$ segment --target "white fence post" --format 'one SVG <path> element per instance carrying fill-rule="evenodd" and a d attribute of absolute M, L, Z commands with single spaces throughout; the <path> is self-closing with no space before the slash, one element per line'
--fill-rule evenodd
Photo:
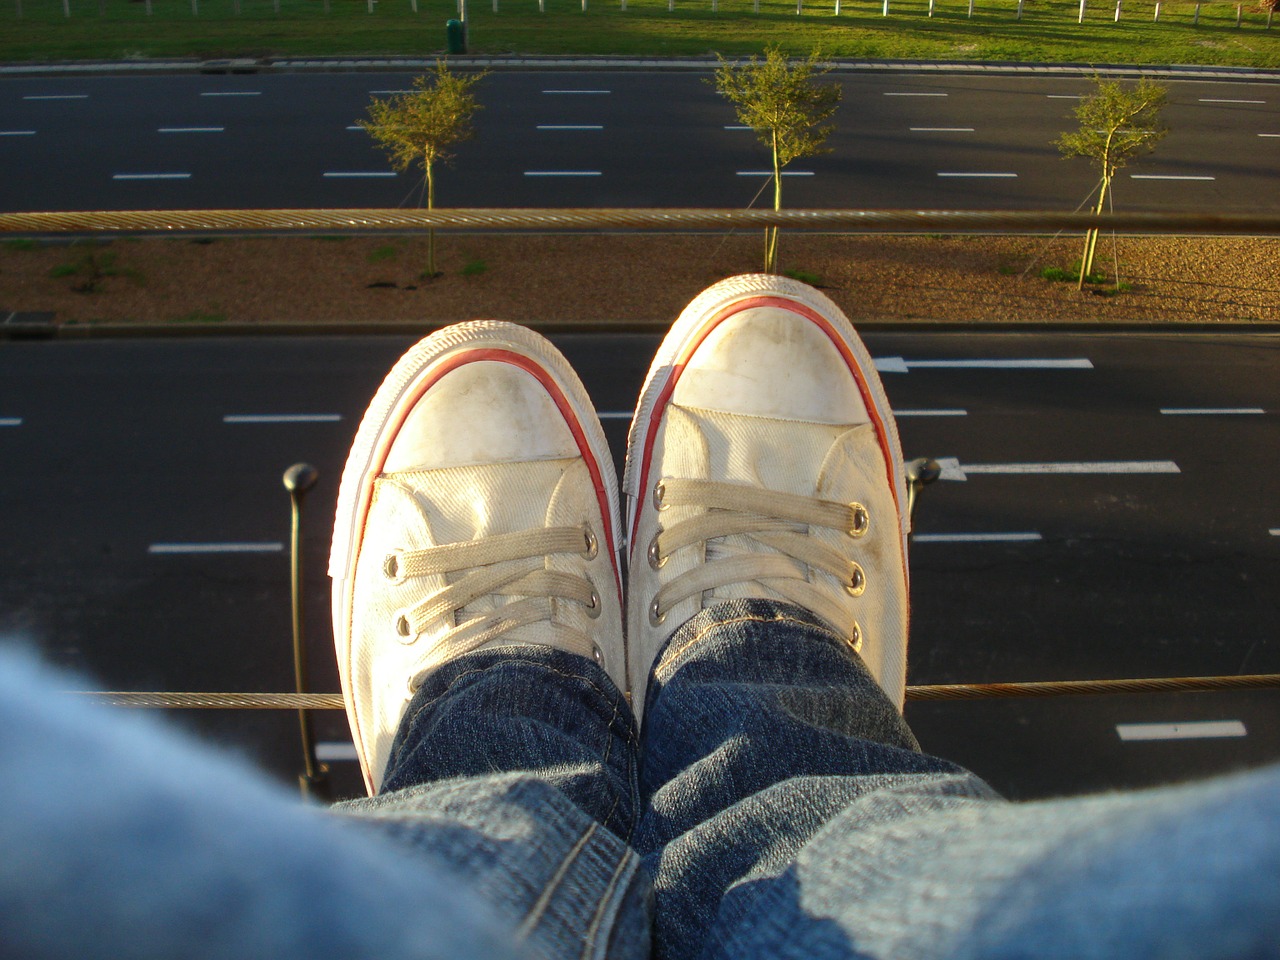
<path fill-rule="evenodd" d="M 889 14 L 889 0 L 883 0 L 883 16 L 888 18 Z"/>
<path fill-rule="evenodd" d="M 1080 0 L 1078 23 L 1083 23 L 1086 11 L 1086 6 L 1087 0 Z"/>
<path fill-rule="evenodd" d="M 1024 0 L 1018 0 L 1016 19 L 1020 21 L 1023 15 L 1023 10 Z"/>
<path fill-rule="evenodd" d="M 1242 3 L 1238 3 L 1236 10 L 1236 21 L 1235 25 L 1238 29 L 1241 25 L 1242 15 Z"/>
<path fill-rule="evenodd" d="M 1193 26 L 1198 26 L 1199 20 L 1200 19 L 1201 5 L 1200 0 L 1197 0 L 1195 7 L 1193 18 Z"/>
<path fill-rule="evenodd" d="M 834 16 L 839 17 L 841 13 L 841 0 L 835 0 L 834 9 Z"/>
<path fill-rule="evenodd" d="M 1159 22 L 1159 20 L 1161 9 L 1161 0 L 1156 0 L 1154 8 L 1153 22 Z"/>
<path fill-rule="evenodd" d="M 974 8 L 974 4 L 975 0 L 969 0 L 968 7 L 967 15 L 970 20 L 973 16 Z"/>
<path fill-rule="evenodd" d="M 1116 3 L 1114 15 L 1114 22 L 1119 22 L 1121 18 L 1122 4 L 1122 0 L 1116 0 Z"/>

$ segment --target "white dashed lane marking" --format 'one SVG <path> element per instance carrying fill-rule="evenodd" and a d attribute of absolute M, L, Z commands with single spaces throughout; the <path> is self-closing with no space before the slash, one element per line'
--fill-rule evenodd
<path fill-rule="evenodd" d="M 944 480 L 965 481 L 972 475 L 1141 475 L 1180 474 L 1180 469 L 1174 461 L 1093 461 L 1071 462 L 1019 462 L 1009 463 L 963 464 L 956 458 L 941 458 L 936 458 L 942 470 L 940 478 Z"/>
<path fill-rule="evenodd" d="M 906 373 L 916 369 L 977 369 L 1000 370 L 1031 369 L 1093 369 L 1093 365 L 1088 358 L 1040 358 L 929 360 L 907 360 L 901 357 L 881 357 L 874 360 L 876 370 L 880 373 Z"/>
<path fill-rule="evenodd" d="M 90 98 L 88 94 L 59 94 L 57 95 L 27 95 L 22 98 L 27 101 L 48 101 L 71 100 L 82 100 Z"/>
<path fill-rule="evenodd" d="M 113 175 L 113 180 L 122 181 L 180 180 L 190 179 L 192 174 L 184 172 L 180 173 L 174 172 L 169 173 L 125 173 Z"/>
<path fill-rule="evenodd" d="M 255 97 L 261 95 L 261 91 L 208 91 L 201 92 L 200 96 L 205 97 Z"/>
<path fill-rule="evenodd" d="M 332 171 L 323 173 L 323 178 L 336 179 L 383 178 L 393 178 L 399 175 L 394 171 Z"/>
<path fill-rule="evenodd" d="M 937 172 L 938 178 L 967 178 L 998 179 L 1017 178 L 1018 174 L 1015 172 Z"/>
<path fill-rule="evenodd" d="M 354 761 L 358 760 L 357 752 L 354 743 L 342 741 L 320 741 L 315 744 L 316 759 L 322 762 L 349 761 Z"/>
<path fill-rule="evenodd" d="M 0 131 L 0 136 L 34 136 L 37 132 L 34 130 L 10 130 L 6 131 Z"/>
<path fill-rule="evenodd" d="M 737 171 L 737 176 L 752 177 L 773 177 L 773 171 Z M 815 176 L 814 171 L 800 171 L 784 170 L 780 172 L 783 177 L 810 176 Z"/>
<path fill-rule="evenodd" d="M 252 553 L 275 553 L 282 552 L 284 548 L 283 542 L 170 542 L 151 544 L 148 548 L 148 554 L 170 555 L 185 554 L 210 554 L 229 553 L 233 554 Z"/>
<path fill-rule="evenodd" d="M 207 133 L 220 133 L 225 131 L 225 127 L 221 126 L 206 126 L 202 127 L 159 127 L 157 133 L 166 134 Z"/>
<path fill-rule="evenodd" d="M 598 177 L 602 176 L 602 171 L 524 171 L 524 176 L 529 177 Z"/>
<path fill-rule="evenodd" d="M 1199 98 L 1199 102 L 1204 103 L 1227 104 L 1249 104 L 1266 105 L 1266 100 L 1225 98 Z"/>
<path fill-rule="evenodd" d="M 913 544 L 942 543 L 985 543 L 1038 542 L 1044 540 L 1039 532 L 1030 531 L 1028 532 L 987 533 L 914 534 L 912 540 Z"/>
<path fill-rule="evenodd" d="M 946 97 L 950 94 L 943 92 L 884 92 L 882 96 L 891 97 Z"/>
<path fill-rule="evenodd" d="M 905 417 L 962 417 L 967 416 L 967 410 L 959 408 L 941 408 L 937 409 L 914 409 L 894 410 L 893 415 L 898 418 Z"/>
<path fill-rule="evenodd" d="M 1213 181 L 1217 179 L 1213 176 L 1195 175 L 1170 175 L 1148 174 L 1130 174 L 1130 178 L 1134 180 L 1167 181 Z"/>
<path fill-rule="evenodd" d="M 16 427 L 21 426 L 23 422 L 22 418 L 16 417 L 0 417 L 0 427 Z"/>
<path fill-rule="evenodd" d="M 540 131 L 600 131 L 604 129 L 602 125 L 594 125 L 582 124 L 578 125 L 568 124 L 552 125 L 554 124 L 546 124 L 544 125 L 537 125 L 536 129 Z"/>
<path fill-rule="evenodd" d="M 1261 408 L 1161 408 L 1161 414 L 1171 416 L 1206 416 L 1229 415 L 1260 415 L 1265 414 L 1265 410 Z"/>
<path fill-rule="evenodd" d="M 606 95 L 612 92 L 606 89 L 543 89 L 542 93 L 548 95 Z"/>
<path fill-rule="evenodd" d="M 225 415 L 222 419 L 225 424 L 265 424 L 288 423 L 333 423 L 342 421 L 342 414 L 249 414 Z"/>
<path fill-rule="evenodd" d="M 1143 723 L 1117 724 L 1116 729 L 1121 741 L 1141 741 L 1181 739 L 1235 738 L 1248 736 L 1243 722 L 1236 720 L 1200 721 L 1165 723 Z"/>
<path fill-rule="evenodd" d="M 909 127 L 910 132 L 929 132 L 952 133 L 962 133 L 975 132 L 975 128 L 969 127 Z"/>

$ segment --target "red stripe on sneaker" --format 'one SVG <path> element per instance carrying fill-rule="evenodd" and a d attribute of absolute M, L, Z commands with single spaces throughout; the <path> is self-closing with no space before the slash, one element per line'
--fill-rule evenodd
<path fill-rule="evenodd" d="M 620 604 L 622 600 L 622 587 L 615 540 L 611 519 L 612 513 L 601 469 L 572 405 L 550 373 L 534 359 L 512 351 L 495 348 L 477 348 L 450 355 L 432 366 L 428 375 L 416 384 L 414 390 L 398 403 L 399 418 L 393 429 L 384 431 L 378 447 L 372 452 L 367 489 L 363 491 L 356 526 L 362 533 L 372 495 L 373 479 L 381 475 L 386 458 L 404 419 L 426 392 L 447 374 L 470 363 L 487 361 L 507 363 L 523 370 L 536 378 L 553 400 L 571 432 L 590 474 L 600 510 Z M 349 567 L 354 570 L 354 558 Z"/>
<path fill-rule="evenodd" d="M 825 317 L 798 301 L 776 296 L 758 296 L 735 301 L 710 318 L 686 343 L 681 351 L 673 358 L 667 380 L 656 400 L 650 418 L 643 448 L 642 467 L 636 494 L 641 499 L 646 491 L 653 447 L 656 440 L 656 426 L 690 357 L 720 323 L 746 309 L 773 307 L 793 312 L 815 324 L 824 332 L 839 352 L 853 374 L 864 404 L 873 423 L 884 460 L 887 478 L 899 518 L 904 507 L 899 501 L 891 449 L 884 421 L 872 395 L 861 367 L 844 339 Z M 633 552 L 641 511 L 637 507 L 630 532 L 629 543 Z"/>

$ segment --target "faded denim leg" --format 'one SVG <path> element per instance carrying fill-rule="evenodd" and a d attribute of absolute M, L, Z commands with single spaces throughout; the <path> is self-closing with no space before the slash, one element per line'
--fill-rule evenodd
<path fill-rule="evenodd" d="M 635 723 L 622 695 L 596 663 L 552 648 L 528 645 L 484 649 L 453 660 L 428 677 L 410 703 L 392 749 L 381 794 L 339 806 L 342 813 L 372 823 L 406 849 L 420 848 L 448 863 L 464 885 L 477 892 L 517 929 L 517 938 L 536 955 L 547 957 L 648 957 L 651 890 L 637 855 L 629 849 L 639 810 Z"/>
<path fill-rule="evenodd" d="M 676 632 L 659 658 L 645 714 L 641 791 L 648 804 L 635 840 L 656 886 L 655 956 L 660 958 L 1027 957 L 1280 957 L 1280 767 L 1182 788 L 1030 804 L 1007 804 L 970 772 L 920 753 L 905 724 L 848 645 L 797 608 L 765 601 L 734 601 L 705 610 Z"/>

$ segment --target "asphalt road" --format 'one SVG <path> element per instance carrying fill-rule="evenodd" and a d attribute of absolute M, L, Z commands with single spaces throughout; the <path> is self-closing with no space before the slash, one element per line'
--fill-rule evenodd
<path fill-rule="evenodd" d="M 913 623 L 908 682 L 1013 681 L 1280 671 L 1280 445 L 1280 335 L 963 334 L 870 333 L 867 338 L 899 417 L 906 454 L 942 457 L 948 471 L 921 502 L 913 551 Z M 408 338 L 369 337 L 0 342 L 0 632 L 24 636 L 57 662 L 91 673 L 102 689 L 280 690 L 291 689 L 287 577 L 288 501 L 279 476 L 295 460 L 317 464 L 322 478 L 309 500 L 304 543 L 314 689 L 337 690 L 329 629 L 325 557 L 339 472 L 364 405 Z M 910 705 L 907 714 L 925 748 L 969 765 L 1012 796 L 1031 797 L 1180 780 L 1280 759 L 1280 700 L 1274 691 Z M 657 336 L 584 334 L 555 338 L 588 383 L 617 455 L 623 450 L 627 420 Z M 293 714 L 208 711 L 181 720 L 249 754 L 287 781 L 298 771 Z M 342 714 L 320 715 L 319 736 L 338 757 L 350 748 Z M 353 763 L 336 760 L 342 790 L 359 790 Z"/>
<path fill-rule="evenodd" d="M 352 129 L 372 97 L 408 87 L 410 75 L 349 73 L 328 75 L 4 78 L 0 87 L 0 210 L 329 207 L 417 205 L 416 175 L 394 173 L 363 131 Z M 483 106 L 476 139 L 461 146 L 455 167 L 440 177 L 438 203 L 445 206 L 749 206 L 765 184 L 768 154 L 706 81 L 708 74 L 677 72 L 503 72 L 490 75 L 478 89 Z M 1072 77 L 859 75 L 840 78 L 845 94 L 828 154 L 794 163 L 787 173 L 784 200 L 792 207 L 995 209 L 1072 209 L 1087 198 L 1097 178 L 1086 160 L 1062 161 L 1050 141 L 1075 125 L 1070 111 L 1090 81 Z M 1123 172 L 1115 190 L 1117 206 L 1134 211 L 1280 212 L 1274 177 L 1280 158 L 1280 89 L 1273 84 L 1173 81 L 1165 120 L 1172 131 L 1149 161 Z"/>

